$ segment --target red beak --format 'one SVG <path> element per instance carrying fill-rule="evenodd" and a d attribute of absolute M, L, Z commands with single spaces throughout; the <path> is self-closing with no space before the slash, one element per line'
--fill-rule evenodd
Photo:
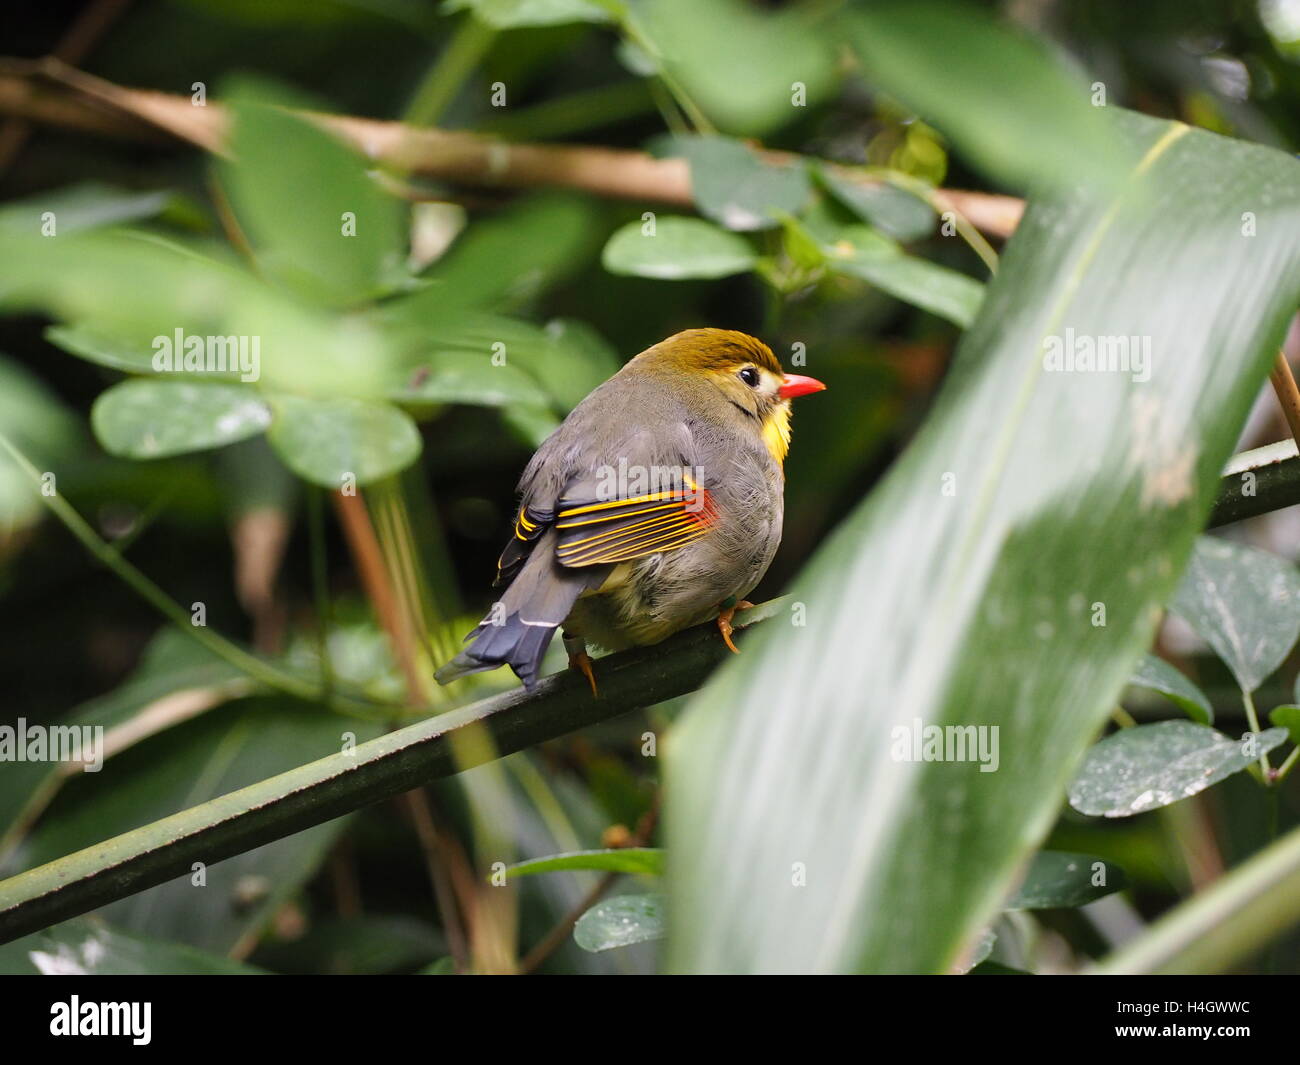
<path fill-rule="evenodd" d="M 826 389 L 826 385 L 818 380 L 806 376 L 785 374 L 782 386 L 778 389 L 778 395 L 784 399 L 788 399 L 824 390 Z"/>

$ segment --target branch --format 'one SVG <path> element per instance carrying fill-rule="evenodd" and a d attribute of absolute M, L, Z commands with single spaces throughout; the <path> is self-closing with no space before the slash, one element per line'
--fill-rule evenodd
<path fill-rule="evenodd" d="M 1295 441 L 1288 439 L 1234 456 L 1226 466 L 1217 497 L 1207 524 L 1208 528 L 1218 527 L 1300 503 L 1300 458 Z"/>
<path fill-rule="evenodd" d="M 585 679 L 569 670 L 544 679 L 531 694 L 518 689 L 439 715 L 361 745 L 212 800 L 0 882 L 0 944 L 189 873 L 194 862 L 212 864 L 493 759 L 695 690 L 728 653 L 713 623 L 691 628 L 656 646 L 636 649 L 596 660 L 601 696 L 592 699 Z M 780 598 L 736 614 L 738 633 L 783 610 Z M 480 726 L 486 726 L 491 742 L 460 742 Z"/>
<path fill-rule="evenodd" d="M 608 198 L 693 207 L 689 162 L 682 158 L 658 158 L 644 152 L 591 146 L 511 143 L 472 132 L 417 128 L 397 122 L 305 112 L 312 121 L 335 134 L 369 158 L 402 172 L 474 187 L 510 188 L 565 187 Z M 164 133 L 214 153 L 224 151 L 229 118 L 220 104 L 194 105 L 188 96 L 125 88 L 89 75 L 54 60 L 0 59 L 0 112 L 85 132 L 130 139 L 153 138 Z M 1004 239 L 1016 228 L 1024 203 L 1012 197 L 943 188 L 935 192 L 936 202 L 952 207 L 985 232 Z M 789 153 L 764 152 L 775 160 L 789 160 Z M 882 182 L 857 178 L 874 187 Z"/>

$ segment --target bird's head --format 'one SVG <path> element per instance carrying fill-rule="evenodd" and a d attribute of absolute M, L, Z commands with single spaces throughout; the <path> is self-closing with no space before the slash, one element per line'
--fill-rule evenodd
<path fill-rule="evenodd" d="M 724 413 L 736 412 L 759 434 L 778 465 L 788 452 L 790 433 L 790 399 L 826 388 L 825 384 L 811 377 L 785 373 L 771 349 L 759 339 L 737 331 L 703 328 L 679 332 L 637 356 L 651 367 L 682 377 L 681 385 L 707 406 Z M 708 391 L 697 391 L 702 384 Z"/>

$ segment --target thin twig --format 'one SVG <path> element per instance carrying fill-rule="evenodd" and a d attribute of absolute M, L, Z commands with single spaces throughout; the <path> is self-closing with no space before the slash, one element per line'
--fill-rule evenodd
<path fill-rule="evenodd" d="M 1279 351 L 1270 374 L 1270 380 L 1292 435 L 1300 448 L 1300 392 L 1284 352 Z"/>

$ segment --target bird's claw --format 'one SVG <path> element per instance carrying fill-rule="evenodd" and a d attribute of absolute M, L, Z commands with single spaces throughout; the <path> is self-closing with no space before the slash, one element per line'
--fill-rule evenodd
<path fill-rule="evenodd" d="M 598 698 L 598 691 L 591 657 L 586 652 L 585 643 L 581 637 L 572 637 L 565 634 L 564 639 L 565 647 L 568 657 L 569 668 L 576 670 L 585 676 L 590 686 L 593 696 Z"/>
<path fill-rule="evenodd" d="M 755 605 L 750 602 L 742 600 L 738 602 L 733 601 L 731 606 L 723 606 L 720 610 L 717 620 L 717 625 L 726 645 L 731 652 L 736 654 L 740 653 L 732 639 L 734 631 L 732 620 L 737 610 L 748 609 Z"/>

